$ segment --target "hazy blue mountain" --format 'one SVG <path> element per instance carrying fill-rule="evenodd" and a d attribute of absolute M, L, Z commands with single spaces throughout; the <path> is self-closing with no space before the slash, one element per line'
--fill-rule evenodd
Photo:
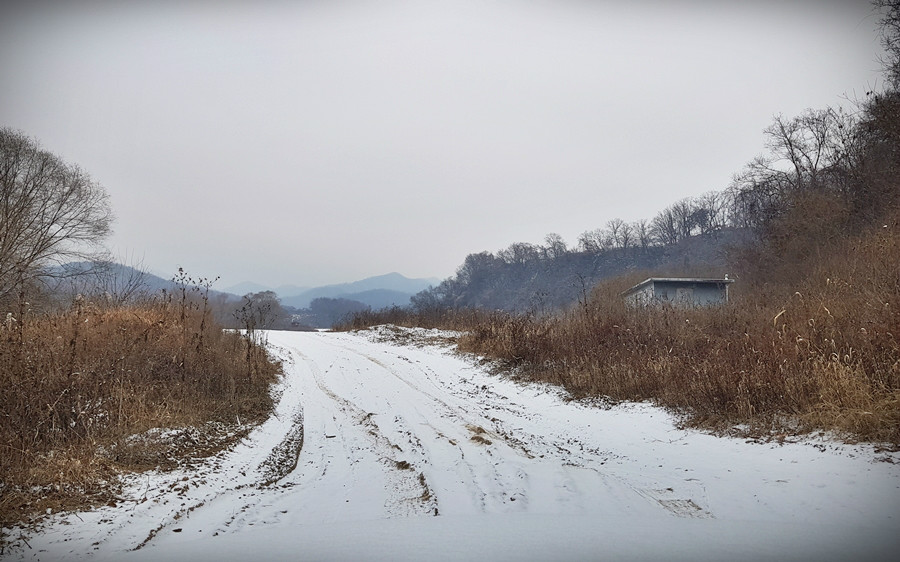
<path fill-rule="evenodd" d="M 64 298 L 80 293 L 89 294 L 102 294 L 119 299 L 127 300 L 146 295 L 152 295 L 164 290 L 170 292 L 177 290 L 178 286 L 171 277 L 167 279 L 137 268 L 111 262 L 72 262 L 51 268 L 47 283 L 50 292 Z M 216 290 L 214 284 L 209 293 L 210 298 L 216 297 L 219 302 L 240 302 L 240 296 L 226 291 Z M 187 287 L 200 286 L 201 281 L 198 277 L 186 283 Z"/>
<path fill-rule="evenodd" d="M 313 299 L 322 297 L 331 298 L 342 298 L 362 302 L 376 309 L 397 304 L 401 306 L 409 304 L 409 297 L 441 281 L 437 279 L 410 279 L 398 273 L 391 273 L 384 275 L 373 277 L 350 283 L 330 285 L 307 290 L 295 295 L 279 294 L 282 304 L 299 308 L 307 308 Z"/>
<path fill-rule="evenodd" d="M 292 285 L 281 286 L 275 290 L 283 305 L 305 310 L 314 299 L 321 297 L 357 301 L 374 309 L 379 309 L 395 305 L 407 306 L 412 295 L 439 283 L 439 279 L 410 279 L 396 272 L 349 283 L 330 285 L 311 289 Z M 117 293 L 134 280 L 140 280 L 142 293 L 154 293 L 164 289 L 170 292 L 176 287 L 171 278 L 167 279 L 123 265 L 114 263 L 94 264 L 87 262 L 74 262 L 54 268 L 53 273 L 57 279 L 54 284 L 56 290 L 67 293 L 88 292 L 95 291 Z M 229 301 L 240 300 L 241 295 L 273 289 L 255 282 L 243 282 L 220 290 L 212 289 L 209 295 L 220 294 Z M 299 291 L 295 295 L 287 291 Z"/>
<path fill-rule="evenodd" d="M 367 278 L 356 282 L 327 286 L 319 289 L 337 290 L 348 293 L 357 293 L 377 289 L 382 289 L 413 294 L 429 286 L 439 283 L 442 280 L 433 278 L 429 279 L 411 279 L 395 272 L 383 275 Z"/>
<path fill-rule="evenodd" d="M 89 292 L 93 290 L 99 290 L 103 292 L 118 292 L 128 286 L 139 284 L 142 292 L 153 293 L 163 289 L 170 290 L 175 286 L 172 280 L 163 278 L 125 265 L 109 262 L 97 263 L 84 261 L 82 262 L 72 262 L 51 268 L 51 276 L 54 278 L 50 285 L 52 290 L 67 292 Z"/>
<path fill-rule="evenodd" d="M 254 293 L 263 291 L 272 290 L 271 288 L 251 281 L 245 281 L 222 289 L 223 291 L 237 295 L 244 295 L 248 293 Z"/>
<path fill-rule="evenodd" d="M 410 304 L 411 293 L 381 289 L 372 289 L 372 290 L 348 294 L 341 297 L 348 299 L 361 302 L 369 306 L 374 309 L 380 309 L 396 305 L 399 306 L 405 306 Z"/>
<path fill-rule="evenodd" d="M 274 291 L 278 296 L 289 295 L 297 295 L 312 289 L 307 286 L 301 286 L 290 284 L 282 285 L 274 288 L 269 286 L 250 281 L 246 281 L 223 288 L 223 291 L 233 294 L 242 296 L 249 293 L 256 293 L 266 291 Z"/>
<path fill-rule="evenodd" d="M 305 286 L 300 286 L 288 284 L 289 285 L 282 285 L 273 289 L 276 294 L 280 295 L 297 295 L 311 289 L 311 287 Z"/>

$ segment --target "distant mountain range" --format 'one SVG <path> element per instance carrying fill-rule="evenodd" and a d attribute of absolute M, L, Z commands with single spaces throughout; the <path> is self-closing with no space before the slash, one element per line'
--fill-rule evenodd
<path fill-rule="evenodd" d="M 311 289 L 310 287 L 293 285 L 283 285 L 275 288 L 263 285 L 255 282 L 247 281 L 240 283 L 222 289 L 226 292 L 241 296 L 249 293 L 253 293 L 271 290 L 280 296 L 287 295 L 297 295 Z"/>
<path fill-rule="evenodd" d="M 98 290 L 113 293 L 117 293 L 134 288 L 147 293 L 154 293 L 164 289 L 170 291 L 176 286 L 172 279 L 165 279 L 133 267 L 111 262 L 83 262 L 72 262 L 51 268 L 52 280 L 51 284 L 54 290 L 69 291 L 74 293 L 92 290 Z"/>
<path fill-rule="evenodd" d="M 272 290 L 277 293 L 283 305 L 300 309 L 307 308 L 315 298 L 340 298 L 361 302 L 375 309 L 396 305 L 401 306 L 408 305 L 410 296 L 441 282 L 438 278 L 411 279 L 395 272 L 349 283 L 337 284 L 311 288 L 306 288 L 288 285 L 274 288 L 248 282 L 228 287 L 226 291 L 237 294 L 243 294 L 265 290 Z"/>
<path fill-rule="evenodd" d="M 349 283 L 330 285 L 312 288 L 288 285 L 273 288 L 251 282 L 245 282 L 222 289 L 211 289 L 210 294 L 225 294 L 228 300 L 239 300 L 242 295 L 270 290 L 274 291 L 280 298 L 282 305 L 299 309 L 306 309 L 315 298 L 345 299 L 360 302 L 374 309 L 379 309 L 395 305 L 406 306 L 411 296 L 439 283 L 440 279 L 410 279 L 398 273 L 390 273 Z M 139 280 L 143 291 L 152 293 L 164 289 L 172 292 L 176 285 L 173 281 L 120 264 L 106 263 L 101 266 L 87 262 L 73 262 L 54 269 L 54 275 L 60 278 L 56 282 L 57 289 L 80 292 L 96 284 L 96 280 L 102 279 L 101 289 L 111 292 L 119 292 L 133 281 Z"/>

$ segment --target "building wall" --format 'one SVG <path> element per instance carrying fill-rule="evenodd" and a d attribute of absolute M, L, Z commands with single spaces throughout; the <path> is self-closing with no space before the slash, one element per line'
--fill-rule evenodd
<path fill-rule="evenodd" d="M 665 282 L 653 282 L 653 299 L 658 302 L 687 305 L 695 305 L 704 306 L 722 304 L 726 301 L 726 284 L 667 281 Z"/>
<path fill-rule="evenodd" d="M 655 298 L 654 292 L 652 284 L 649 284 L 642 289 L 627 296 L 625 301 L 632 306 L 645 306 L 653 303 Z"/>

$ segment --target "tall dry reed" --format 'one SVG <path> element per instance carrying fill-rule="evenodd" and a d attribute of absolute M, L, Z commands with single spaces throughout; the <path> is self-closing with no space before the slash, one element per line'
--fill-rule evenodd
<path fill-rule="evenodd" d="M 215 421 L 235 426 L 263 418 L 272 408 L 268 388 L 278 370 L 260 346 L 251 346 L 240 334 L 223 330 L 212 321 L 203 298 L 167 295 L 135 305 L 110 307 L 78 297 L 67 310 L 18 317 L 8 316 L 0 328 L 0 415 L 3 421 L 0 425 L 0 516 L 6 525 L 39 510 L 82 503 L 87 495 L 109 492 L 103 484 L 117 470 L 139 468 L 139 455 L 129 446 L 131 437 L 153 428 L 196 426 Z"/>

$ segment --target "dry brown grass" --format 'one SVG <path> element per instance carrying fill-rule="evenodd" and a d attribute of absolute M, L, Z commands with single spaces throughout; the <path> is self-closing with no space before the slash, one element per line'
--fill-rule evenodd
<path fill-rule="evenodd" d="M 337 324 L 332 329 L 339 331 L 346 331 L 366 329 L 378 325 L 390 325 L 407 327 L 438 328 L 449 330 L 464 330 L 473 325 L 479 324 L 489 317 L 489 313 L 475 309 L 469 309 L 453 310 L 438 308 L 425 311 L 416 311 L 396 306 L 376 311 L 368 310 L 355 313 Z"/>
<path fill-rule="evenodd" d="M 212 322 L 203 303 L 164 297 L 140 305 L 108 308 L 79 298 L 69 310 L 11 319 L 0 327 L 0 383 L 5 391 L 0 396 L 0 493 L 0 522 L 7 526 L 36 514 L 110 499 L 116 472 L 170 465 L 174 454 L 202 455 L 224 444 L 224 439 L 186 439 L 191 445 L 151 438 L 145 432 L 154 428 L 212 428 L 209 433 L 227 433 L 264 418 L 272 407 L 268 389 L 277 371 L 262 347 L 249 343 L 237 333 L 224 331 Z"/>
<path fill-rule="evenodd" d="M 832 430 L 862 439 L 900 443 L 900 226 L 895 223 L 835 249 L 814 266 L 803 282 L 791 285 L 768 284 L 745 288 L 725 307 L 695 309 L 626 307 L 618 294 L 636 279 L 621 279 L 598 286 L 588 304 L 556 317 L 539 320 L 529 316 L 493 315 L 487 321 L 470 326 L 459 347 L 515 364 L 524 377 L 561 384 L 576 396 L 608 396 L 614 399 L 649 400 L 688 414 L 690 422 L 709 427 L 740 424 L 766 429 Z"/>

